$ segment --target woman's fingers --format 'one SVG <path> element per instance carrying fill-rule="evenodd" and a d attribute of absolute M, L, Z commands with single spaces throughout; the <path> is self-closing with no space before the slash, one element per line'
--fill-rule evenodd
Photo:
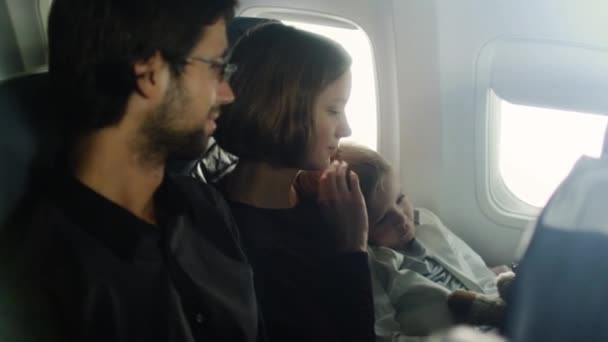
<path fill-rule="evenodd" d="M 339 166 L 339 162 L 335 161 L 330 164 L 330 165 L 323 173 L 320 180 L 319 189 L 319 196 L 321 200 L 328 201 L 337 200 L 338 196 L 337 180 L 336 179 L 337 171 Z"/>
<path fill-rule="evenodd" d="M 348 179 L 350 190 L 351 191 L 354 198 L 356 198 L 360 199 L 364 202 L 364 198 L 362 194 L 360 186 L 359 179 L 356 173 L 352 171 L 349 171 L 348 175 Z"/>
<path fill-rule="evenodd" d="M 330 165 L 324 172 L 321 178 L 319 186 L 320 186 L 319 193 L 322 200 L 334 200 L 338 201 L 349 200 L 351 199 L 351 191 L 349 188 L 350 178 L 347 173 L 348 171 L 348 166 L 346 162 L 333 161 Z"/>
<path fill-rule="evenodd" d="M 338 192 L 338 196 L 343 197 L 350 197 L 350 191 L 347 184 L 347 172 L 348 164 L 345 162 L 341 162 L 339 166 L 338 166 L 336 178 L 336 187 Z"/>
<path fill-rule="evenodd" d="M 367 242 L 368 224 L 366 206 L 360 189 L 358 176 L 354 172 L 348 171 L 348 167 L 347 163 L 333 162 L 325 171 L 321 177 L 319 185 L 319 201 L 323 213 L 336 230 L 337 235 L 338 249 L 344 251 L 365 251 L 367 247 Z"/>

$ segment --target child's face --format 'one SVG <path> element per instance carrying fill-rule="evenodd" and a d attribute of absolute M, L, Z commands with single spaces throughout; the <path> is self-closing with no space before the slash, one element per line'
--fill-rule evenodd
<path fill-rule="evenodd" d="M 370 222 L 369 237 L 369 242 L 375 245 L 393 248 L 401 247 L 411 241 L 415 236 L 414 214 L 412 205 L 402 192 L 394 174 L 390 171 L 385 177 L 382 188 L 379 188 L 372 200 L 368 202 L 368 209 Z"/>

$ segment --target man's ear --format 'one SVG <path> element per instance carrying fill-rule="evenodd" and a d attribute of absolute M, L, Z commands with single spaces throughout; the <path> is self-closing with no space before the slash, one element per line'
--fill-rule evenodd
<path fill-rule="evenodd" d="M 152 56 L 145 60 L 139 61 L 134 64 L 133 69 L 136 79 L 136 90 L 143 98 L 152 98 L 162 95 L 166 86 L 168 71 L 168 66 L 158 50 Z"/>

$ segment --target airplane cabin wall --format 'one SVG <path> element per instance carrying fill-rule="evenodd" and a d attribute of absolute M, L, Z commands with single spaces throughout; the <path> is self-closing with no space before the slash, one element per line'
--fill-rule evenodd
<path fill-rule="evenodd" d="M 522 233 L 528 224 L 522 222 L 516 226 L 504 225 L 491 218 L 479 209 L 482 198 L 478 198 L 476 177 L 482 177 L 478 169 L 477 145 L 485 142 L 476 140 L 478 127 L 475 98 L 476 62 L 481 51 L 488 42 L 507 37 L 552 40 L 608 48 L 608 22 L 605 17 L 608 5 L 605 1 L 530 0 L 478 0 L 456 1 L 437 0 L 433 1 L 420 0 L 406 1 L 395 0 L 398 46 L 402 146 L 402 175 L 414 197 L 418 202 L 435 209 L 443 220 L 485 258 L 490 265 L 512 261 Z M 430 76 L 419 85 L 422 72 L 429 72 Z M 423 34 L 417 37 L 406 30 L 417 30 Z M 409 59 L 421 64 L 421 71 Z M 417 78 L 408 78 L 412 72 L 417 73 Z M 440 103 L 423 103 L 426 99 Z M 547 61 L 557 56 L 546 55 Z M 426 56 L 411 56 L 417 52 Z M 407 160 L 412 158 L 413 162 L 409 166 Z M 402 23 L 412 19 L 412 24 Z"/>

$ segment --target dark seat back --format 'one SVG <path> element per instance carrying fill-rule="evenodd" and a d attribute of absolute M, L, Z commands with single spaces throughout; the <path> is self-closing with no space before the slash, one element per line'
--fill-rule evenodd
<path fill-rule="evenodd" d="M 507 334 L 513 342 L 544 341 L 608 341 L 608 311 L 606 305 L 608 297 L 608 159 L 582 157 L 555 193 L 543 211 L 525 254 L 517 270 L 517 275 L 509 301 L 506 329 Z"/>
<path fill-rule="evenodd" d="M 1 162 L 0 173 L 0 224 L 4 222 L 7 216 L 16 206 L 23 197 L 29 185 L 34 169 L 48 167 L 53 163 L 54 153 L 59 145 L 60 135 L 52 119 L 49 90 L 49 81 L 47 73 L 40 73 L 19 76 L 0 82 L 0 158 Z"/>

